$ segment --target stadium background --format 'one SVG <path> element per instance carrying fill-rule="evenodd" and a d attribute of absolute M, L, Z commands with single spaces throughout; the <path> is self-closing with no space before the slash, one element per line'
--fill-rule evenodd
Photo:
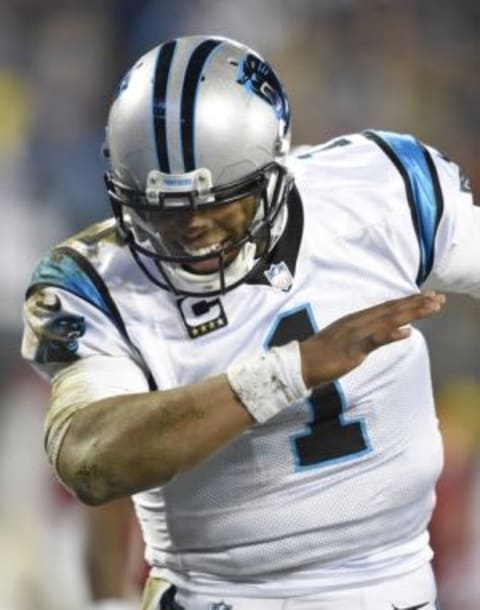
<path fill-rule="evenodd" d="M 36 259 L 50 246 L 86 224 L 110 215 L 103 188 L 100 152 L 107 109 L 117 82 L 129 63 L 163 39 L 188 33 L 223 34 L 247 42 L 264 54 L 281 73 L 292 104 L 294 144 L 317 143 L 340 134 L 372 127 L 413 133 L 457 160 L 471 179 L 476 198 L 480 201 L 480 82 L 478 75 L 480 52 L 480 4 L 475 0 L 237 0 L 82 0 L 0 0 L 0 287 L 0 610 L 83 610 L 88 596 L 85 572 L 85 509 L 62 494 L 53 479 L 42 451 L 42 421 L 47 397 L 46 388 L 19 359 L 22 297 Z M 454 296 L 444 314 L 423 326 L 431 348 L 432 368 L 447 451 L 447 467 L 439 486 L 439 505 L 432 528 L 444 610 L 478 609 L 480 561 L 480 303 Z"/>

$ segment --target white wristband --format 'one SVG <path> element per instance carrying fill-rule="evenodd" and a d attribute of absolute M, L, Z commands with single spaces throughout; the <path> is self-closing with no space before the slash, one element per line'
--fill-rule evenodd
<path fill-rule="evenodd" d="M 275 347 L 260 355 L 239 363 L 235 363 L 229 366 L 226 372 L 228 380 L 233 390 L 239 399 L 255 420 L 262 423 L 271 418 L 293 403 L 306 397 L 310 394 L 310 390 L 305 386 L 301 370 L 301 355 L 298 341 L 294 341 L 280 347 Z"/>

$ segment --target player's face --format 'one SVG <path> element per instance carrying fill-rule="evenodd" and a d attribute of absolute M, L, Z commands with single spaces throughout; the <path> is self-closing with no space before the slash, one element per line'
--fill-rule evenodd
<path fill-rule="evenodd" d="M 244 236 L 254 216 L 256 207 L 256 198 L 252 195 L 227 204 L 205 210 L 190 211 L 161 217 L 156 223 L 165 245 L 172 254 L 179 255 L 201 256 L 216 252 Z M 218 258 L 195 262 L 188 265 L 188 270 L 199 273 L 208 273 L 218 270 Z M 225 256 L 225 263 L 229 265 L 238 253 L 238 249 L 233 249 Z"/>

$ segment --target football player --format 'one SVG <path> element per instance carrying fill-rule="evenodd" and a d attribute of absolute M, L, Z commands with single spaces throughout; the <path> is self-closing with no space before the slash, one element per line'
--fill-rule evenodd
<path fill-rule="evenodd" d="M 446 300 L 436 289 L 480 295 L 480 213 L 456 164 L 411 136 L 372 131 L 347 135 L 289 156 L 290 108 L 278 75 L 254 50 L 226 38 L 193 36 L 167 41 L 140 58 L 122 80 L 110 110 L 105 140 L 106 182 L 114 218 L 89 228 L 51 250 L 34 271 L 25 308 L 24 356 L 52 379 L 51 405 L 46 422 L 46 450 L 59 477 L 82 501 L 93 505 L 132 495 L 152 571 L 145 590 L 144 609 L 211 610 L 279 609 L 380 610 L 434 609 L 437 603 L 427 528 L 435 502 L 434 486 L 442 466 L 442 446 L 434 408 L 427 350 L 423 337 L 410 323 L 439 312 Z"/>

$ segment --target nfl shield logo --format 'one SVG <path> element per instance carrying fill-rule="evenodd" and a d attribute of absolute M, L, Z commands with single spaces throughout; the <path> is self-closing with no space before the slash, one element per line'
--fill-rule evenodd
<path fill-rule="evenodd" d="M 233 610 L 233 606 L 227 604 L 223 601 L 219 601 L 221 602 L 211 604 L 210 606 L 210 610 Z"/>
<path fill-rule="evenodd" d="M 291 287 L 293 282 L 293 278 L 285 262 L 282 261 L 278 264 L 272 264 L 269 269 L 264 272 L 265 275 L 270 283 L 274 289 L 285 292 L 289 291 Z"/>

